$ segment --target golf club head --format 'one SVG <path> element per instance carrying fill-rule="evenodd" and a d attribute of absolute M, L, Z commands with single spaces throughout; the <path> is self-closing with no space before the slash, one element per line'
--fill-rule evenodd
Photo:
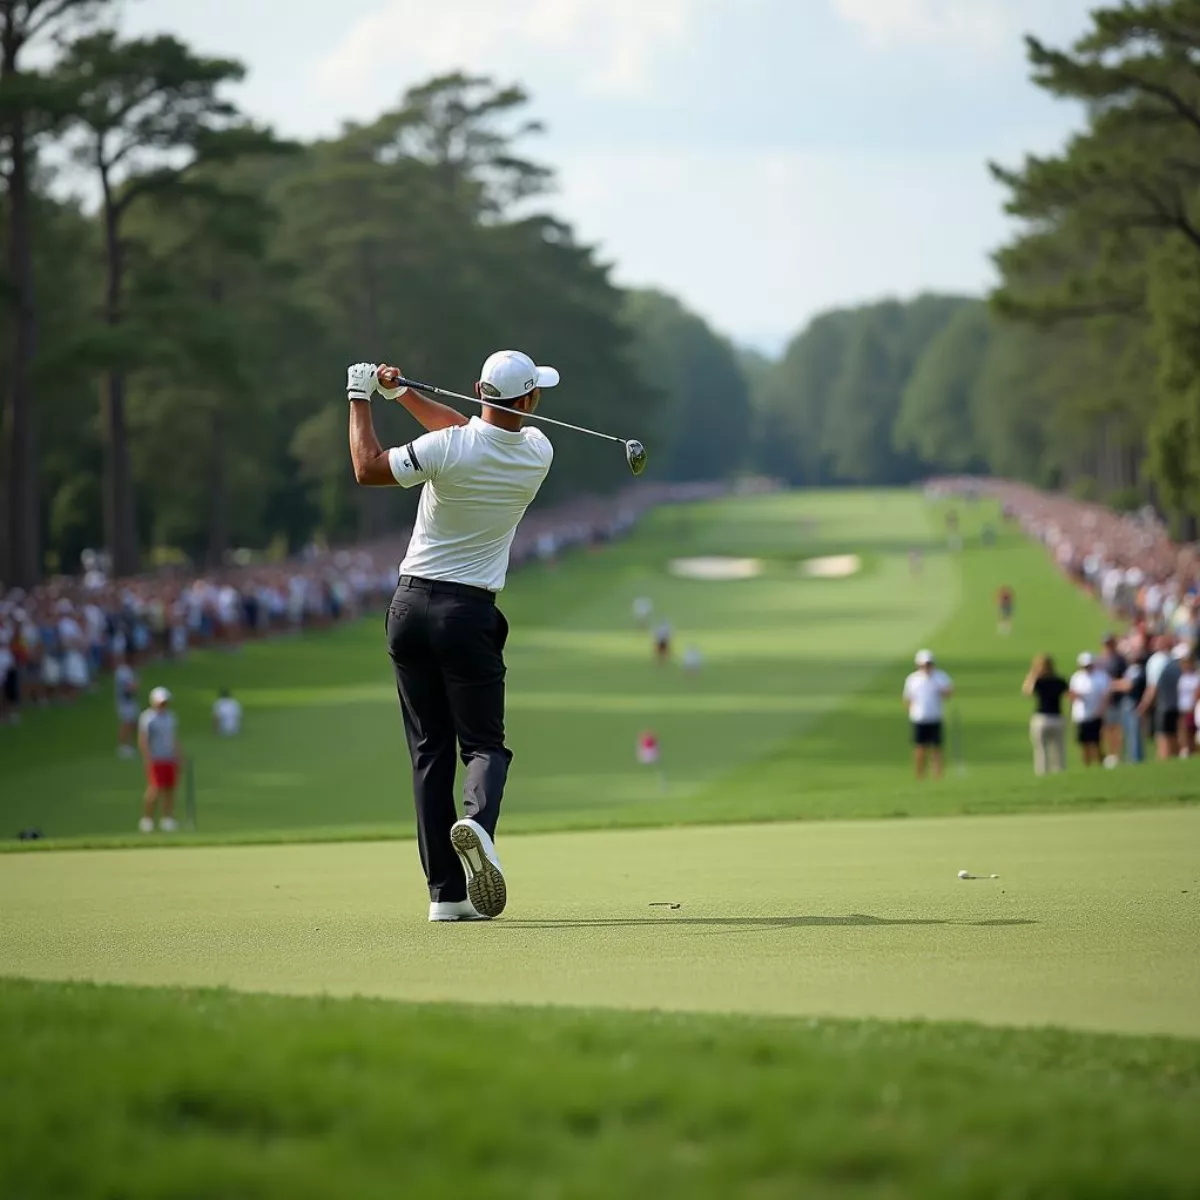
<path fill-rule="evenodd" d="M 640 441 L 630 440 L 625 443 L 627 461 L 631 471 L 635 475 L 640 475 L 645 469 L 647 458 L 646 450 Z"/>

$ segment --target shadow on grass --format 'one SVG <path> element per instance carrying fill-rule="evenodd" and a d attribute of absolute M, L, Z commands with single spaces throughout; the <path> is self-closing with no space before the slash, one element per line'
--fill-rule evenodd
<path fill-rule="evenodd" d="M 823 927 L 914 926 L 940 926 L 1011 927 L 1036 925 L 1036 920 L 1020 918 L 967 921 L 931 918 L 884 918 L 866 914 L 852 914 L 844 916 L 821 916 L 817 915 L 766 917 L 688 917 L 650 916 L 643 918 L 596 918 L 532 920 L 506 920 L 493 927 L 521 929 L 590 928 L 613 928 L 668 925 L 682 925 L 711 927 L 731 932 L 781 928 Z"/>

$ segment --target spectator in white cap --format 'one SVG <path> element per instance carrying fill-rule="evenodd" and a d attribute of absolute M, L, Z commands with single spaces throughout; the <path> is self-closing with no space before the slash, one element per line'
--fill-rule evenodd
<path fill-rule="evenodd" d="M 178 827 L 174 814 L 174 795 L 178 777 L 180 754 L 176 716 L 170 709 L 171 693 L 164 687 L 156 687 L 149 694 L 150 707 L 143 712 L 139 720 L 139 745 L 147 776 L 143 815 L 139 823 L 140 832 L 147 833 L 154 831 L 156 810 L 161 805 L 161 816 L 158 827 L 161 832 L 174 832 Z"/>
<path fill-rule="evenodd" d="M 927 764 L 931 763 L 934 778 L 942 778 L 944 766 L 943 744 L 944 740 L 944 702 L 954 693 L 951 678 L 936 666 L 933 653 L 928 650 L 920 650 L 915 657 L 916 670 L 907 677 L 903 690 L 903 700 L 906 706 L 912 730 L 915 775 L 919 780 L 925 777 Z"/>
<path fill-rule="evenodd" d="M 1083 652 L 1077 657 L 1078 668 L 1069 681 L 1069 692 L 1072 703 L 1072 716 L 1084 766 L 1101 764 L 1101 736 L 1104 710 L 1109 696 L 1110 680 L 1106 673 L 1097 666 L 1091 653 Z"/>

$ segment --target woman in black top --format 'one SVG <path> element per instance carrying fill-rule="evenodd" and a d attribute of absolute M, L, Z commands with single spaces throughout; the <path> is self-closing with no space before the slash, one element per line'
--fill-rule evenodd
<path fill-rule="evenodd" d="M 1023 693 L 1035 700 L 1035 711 L 1030 722 L 1030 735 L 1033 746 L 1035 775 L 1061 772 L 1065 766 L 1065 727 L 1061 704 L 1069 689 L 1069 683 L 1056 673 L 1053 659 L 1048 655 L 1039 655 L 1034 660 L 1024 682 Z"/>

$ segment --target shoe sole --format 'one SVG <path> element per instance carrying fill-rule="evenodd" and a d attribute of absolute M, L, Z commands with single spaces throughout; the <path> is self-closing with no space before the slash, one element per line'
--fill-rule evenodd
<path fill-rule="evenodd" d="M 506 882 L 502 872 L 486 856 L 479 838 L 469 826 L 454 826 L 451 832 L 451 843 L 463 864 L 467 875 L 467 891 L 468 897 L 479 913 L 486 918 L 499 916 L 504 910 L 507 900 Z"/>
<path fill-rule="evenodd" d="M 430 923 L 469 923 L 489 920 L 491 918 L 482 914 L 475 916 L 432 916 L 428 918 Z"/>

